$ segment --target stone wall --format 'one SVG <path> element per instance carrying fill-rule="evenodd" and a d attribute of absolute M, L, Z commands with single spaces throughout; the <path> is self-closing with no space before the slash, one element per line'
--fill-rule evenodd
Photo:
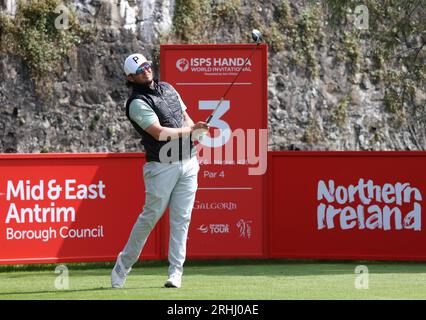
<path fill-rule="evenodd" d="M 141 150 L 137 135 L 127 121 L 123 107 L 128 93 L 122 68 L 122 62 L 127 55 L 134 52 L 141 52 L 156 61 L 155 72 L 159 74 L 158 56 L 160 44 L 173 29 L 174 0 L 91 0 L 65 2 L 68 7 L 75 9 L 80 26 L 90 31 L 90 39 L 73 47 L 52 83 L 46 83 L 46 89 L 50 91 L 48 98 L 36 93 L 36 86 L 22 57 L 9 53 L 0 53 L 0 152 L 36 153 L 41 152 L 132 152 Z M 387 111 L 383 102 L 385 88 L 383 83 L 373 83 L 368 75 L 362 70 L 352 75 L 347 64 L 339 61 L 334 45 L 336 40 L 332 30 L 325 27 L 326 32 L 323 44 L 315 49 L 319 76 L 315 78 L 308 77 L 306 63 L 295 64 L 292 53 L 287 50 L 269 53 L 268 103 L 269 107 L 269 150 L 426 150 L 426 133 L 425 88 L 420 86 L 417 91 L 413 107 L 416 111 L 409 111 L 403 119 Z M 252 10 L 252 1 L 241 1 L 241 22 L 230 30 L 225 29 L 206 36 L 214 43 L 246 42 L 251 29 L 247 18 Z M 274 1 L 260 1 L 258 13 L 266 21 L 274 21 Z M 1 0 L 2 9 L 13 15 L 16 7 L 13 0 Z M 299 12 L 307 5 L 305 1 L 293 1 L 292 5 L 295 12 Z M 370 44 L 362 41 L 360 51 L 365 50 Z M 362 64 L 368 68 L 369 60 L 363 59 Z"/>

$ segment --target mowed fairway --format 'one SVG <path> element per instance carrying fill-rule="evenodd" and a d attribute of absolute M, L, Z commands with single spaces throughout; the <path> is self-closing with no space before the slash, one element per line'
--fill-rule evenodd
<path fill-rule="evenodd" d="M 141 262 L 134 268 L 127 280 L 125 289 L 110 289 L 110 273 L 113 263 L 95 264 L 68 264 L 69 272 L 69 290 L 59 290 L 55 289 L 55 280 L 58 276 L 54 271 L 56 265 L 21 267 L 0 267 L 0 299 L 159 299 L 163 300 L 172 299 L 215 299 L 258 299 L 262 300 L 287 299 L 426 299 L 426 263 L 362 262 L 323 262 L 270 260 L 248 261 L 197 261 L 187 263 L 182 288 L 178 289 L 162 288 L 167 274 L 167 264 L 163 262 Z M 355 267 L 362 264 L 368 267 L 368 289 L 357 289 L 354 284 L 360 275 L 355 273 Z"/>

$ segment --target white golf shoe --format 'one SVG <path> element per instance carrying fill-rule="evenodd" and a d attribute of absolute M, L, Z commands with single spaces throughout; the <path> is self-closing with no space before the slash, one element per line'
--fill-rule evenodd
<path fill-rule="evenodd" d="M 132 268 L 125 268 L 121 260 L 121 255 L 122 253 L 120 252 L 117 258 L 117 260 L 111 274 L 111 282 L 112 288 L 121 288 L 124 286 L 126 279 L 127 275 L 128 275 Z"/>
<path fill-rule="evenodd" d="M 182 279 L 181 275 L 173 274 L 175 275 L 171 275 L 165 283 L 164 286 L 168 288 L 180 288 L 181 286 Z"/>

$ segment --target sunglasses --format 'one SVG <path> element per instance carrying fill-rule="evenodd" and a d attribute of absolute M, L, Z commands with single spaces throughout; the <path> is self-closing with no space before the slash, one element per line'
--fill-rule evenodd
<path fill-rule="evenodd" d="M 151 65 L 148 63 L 146 63 L 142 65 L 138 67 L 138 68 L 135 73 L 137 75 L 145 72 L 151 69 Z"/>

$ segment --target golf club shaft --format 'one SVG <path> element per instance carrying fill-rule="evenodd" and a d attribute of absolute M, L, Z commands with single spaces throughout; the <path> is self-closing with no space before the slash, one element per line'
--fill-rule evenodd
<path fill-rule="evenodd" d="M 257 42 L 256 46 L 255 47 L 252 51 L 250 55 L 245 61 L 243 65 L 240 69 L 236 76 L 232 82 L 223 95 L 213 111 L 209 117 L 207 118 L 206 123 L 209 123 L 213 117 L 215 113 L 230 90 L 238 78 L 243 69 L 247 63 L 252 57 L 260 42 Z"/>

